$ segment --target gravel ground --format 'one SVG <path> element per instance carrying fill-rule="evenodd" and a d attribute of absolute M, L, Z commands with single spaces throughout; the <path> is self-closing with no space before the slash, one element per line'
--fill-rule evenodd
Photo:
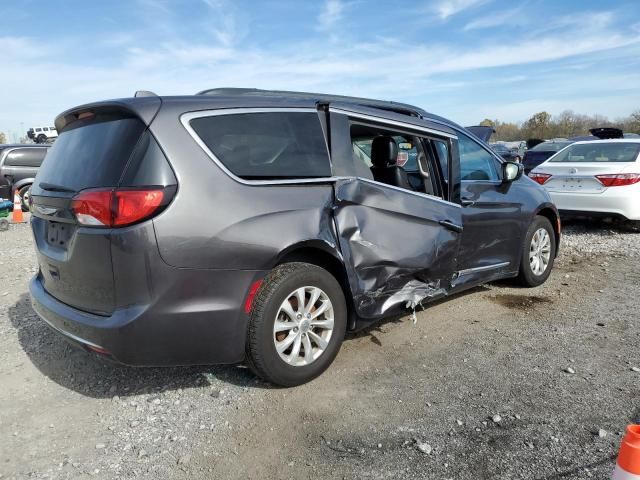
<path fill-rule="evenodd" d="M 566 226 L 561 257 L 549 282 L 534 290 L 515 289 L 506 284 L 491 284 L 440 302 L 419 313 L 416 324 L 401 316 L 349 337 L 332 368 L 314 382 L 294 389 L 275 389 L 257 380 L 243 367 L 136 369 L 109 364 L 69 346 L 43 324 L 28 305 L 27 282 L 36 270 L 29 227 L 20 224 L 0 234 L 3 251 L 0 266 L 0 478 L 164 478 L 356 478 L 513 479 L 608 478 L 625 424 L 640 420 L 640 336 L 637 313 L 640 306 L 638 260 L 639 234 L 621 232 L 607 226 L 576 223 Z"/>

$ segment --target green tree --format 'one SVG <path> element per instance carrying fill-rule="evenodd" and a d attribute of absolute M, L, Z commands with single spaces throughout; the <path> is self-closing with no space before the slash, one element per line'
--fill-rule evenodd
<path fill-rule="evenodd" d="M 520 127 L 515 123 L 503 122 L 505 123 L 496 121 L 496 129 L 495 140 L 508 141 L 515 141 L 523 139 L 522 133 Z"/>
<path fill-rule="evenodd" d="M 0 132 L 0 144 L 2 144 L 7 143 L 6 136 L 4 132 Z"/>
<path fill-rule="evenodd" d="M 640 134 L 640 110 L 637 110 L 631 114 L 626 120 L 625 118 L 624 124 L 628 133 L 635 133 Z"/>
<path fill-rule="evenodd" d="M 529 138 L 539 138 L 544 139 L 550 134 L 550 128 L 551 116 L 548 112 L 544 111 L 535 114 L 523 124 L 523 130 Z"/>

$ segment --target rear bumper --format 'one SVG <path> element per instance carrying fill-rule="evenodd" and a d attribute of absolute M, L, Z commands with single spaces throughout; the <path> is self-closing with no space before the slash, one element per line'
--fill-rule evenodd
<path fill-rule="evenodd" d="M 640 189 L 634 185 L 630 187 L 612 187 L 599 194 L 589 194 L 569 193 L 549 192 L 550 195 L 557 208 L 562 212 L 570 211 L 587 213 L 592 212 L 601 216 L 608 214 L 614 216 L 623 217 L 630 220 L 640 220 Z"/>
<path fill-rule="evenodd" d="M 104 354 L 117 362 L 134 366 L 166 366 L 231 363 L 240 363 L 244 358 L 246 331 L 248 316 L 242 308 L 246 293 L 257 274 L 253 271 L 200 271 L 179 270 L 172 282 L 177 288 L 167 290 L 154 304 L 117 309 L 111 316 L 101 316 L 82 311 L 60 302 L 45 290 L 38 275 L 29 283 L 32 305 L 37 314 L 55 331 L 88 350 Z M 185 292 L 184 286 L 204 282 L 213 288 L 204 290 L 197 288 L 190 292 Z"/>

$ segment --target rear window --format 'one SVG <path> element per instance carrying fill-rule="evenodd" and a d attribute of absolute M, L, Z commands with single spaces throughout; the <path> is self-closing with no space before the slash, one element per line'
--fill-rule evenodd
<path fill-rule="evenodd" d="M 528 150 L 535 151 L 551 151 L 555 152 L 560 150 L 566 146 L 571 144 L 571 142 L 543 142 Z"/>
<path fill-rule="evenodd" d="M 606 144 L 591 143 L 587 144 L 575 144 L 556 155 L 548 161 L 552 162 L 635 162 L 640 152 L 640 144 L 636 143 L 610 143 Z"/>
<path fill-rule="evenodd" d="M 238 177 L 250 180 L 303 178 L 332 176 L 326 145 L 317 113 L 291 112 L 269 112 L 241 114 L 207 116 L 191 120 L 190 125 L 217 159 L 230 171 Z"/>
<path fill-rule="evenodd" d="M 5 166 L 30 167 L 40 167 L 47 152 L 47 148 L 19 148 L 9 152 L 5 160 Z"/>
<path fill-rule="evenodd" d="M 75 128 L 65 129 L 59 136 L 47 155 L 38 174 L 37 180 L 77 191 L 87 188 L 117 186 L 129 159 L 137 143 L 145 129 L 145 125 L 137 118 L 118 118 L 108 117 L 106 118 L 72 124 Z"/>

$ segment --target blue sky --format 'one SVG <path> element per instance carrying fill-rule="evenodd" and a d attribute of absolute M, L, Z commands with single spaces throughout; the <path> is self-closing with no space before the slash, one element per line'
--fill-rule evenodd
<path fill-rule="evenodd" d="M 454 0 L 371 2 L 363 0 L 275 1 L 186 0 L 182 1 L 157 0 L 65 1 L 53 2 L 0 0 L 0 63 L 0 131 L 21 133 L 21 126 L 51 123 L 56 115 L 68 107 L 94 100 L 127 96 L 140 89 L 151 90 L 161 95 L 188 94 L 210 87 L 229 86 L 305 90 L 406 101 L 464 124 L 476 123 L 486 117 L 520 122 L 541 109 L 556 114 L 566 109 L 617 118 L 640 108 L 640 1 L 476 0 Z"/>

